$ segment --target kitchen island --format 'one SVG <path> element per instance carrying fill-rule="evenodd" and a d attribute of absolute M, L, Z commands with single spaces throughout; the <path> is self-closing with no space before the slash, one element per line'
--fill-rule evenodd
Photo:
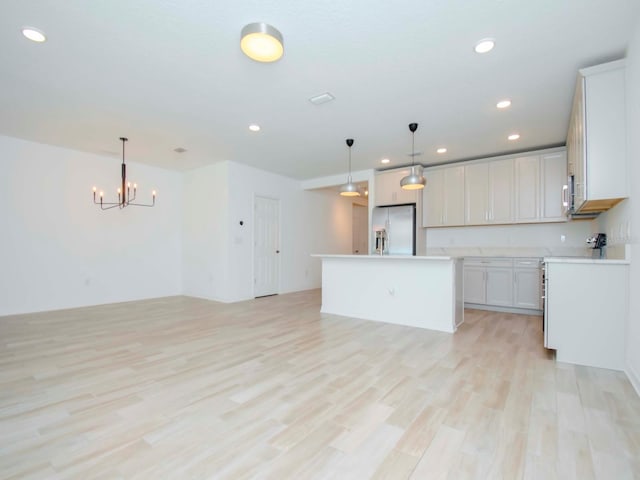
<path fill-rule="evenodd" d="M 321 312 L 338 315 L 448 332 L 453 333 L 462 322 L 464 313 L 462 259 L 448 256 L 395 256 L 363 255 L 319 255 L 312 256 L 322 258 L 322 303 Z"/>

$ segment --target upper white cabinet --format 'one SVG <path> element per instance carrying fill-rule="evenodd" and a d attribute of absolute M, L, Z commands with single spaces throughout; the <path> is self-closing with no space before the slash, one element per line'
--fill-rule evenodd
<path fill-rule="evenodd" d="M 575 93 L 567 140 L 569 174 L 574 177 L 574 208 L 577 213 L 599 212 L 609 209 L 628 196 L 628 182 L 626 152 L 625 87 L 625 60 L 617 61 L 580 70 Z"/>
<path fill-rule="evenodd" d="M 562 205 L 564 188 L 567 181 L 567 175 L 566 156 L 564 152 L 519 157 L 514 160 L 515 166 L 515 223 L 525 223 L 567 221 Z"/>
<path fill-rule="evenodd" d="M 488 163 L 475 163 L 466 165 L 464 174 L 465 178 L 465 225 L 479 225 L 488 223 L 488 216 L 489 200 L 488 196 L 489 182 L 489 174 Z"/>
<path fill-rule="evenodd" d="M 375 174 L 375 205 L 380 206 L 404 204 L 413 203 L 417 203 L 418 195 L 423 194 L 418 190 L 405 190 L 401 188 L 400 183 L 402 178 L 410 174 L 410 168 L 379 172 Z"/>
<path fill-rule="evenodd" d="M 429 227 L 438 226 L 455 226 L 464 225 L 464 200 L 465 196 L 464 181 L 464 166 L 455 166 L 435 169 L 425 172 L 427 185 L 423 191 L 423 226 Z"/>
<path fill-rule="evenodd" d="M 566 199 L 564 192 L 567 187 L 567 159 L 565 151 L 556 153 L 548 154 L 540 156 L 541 178 L 541 219 L 546 222 L 561 221 L 568 221 L 564 211 L 563 203 Z"/>
<path fill-rule="evenodd" d="M 465 166 L 464 176 L 465 180 L 465 225 L 504 224 L 513 222 L 513 158 L 470 164 Z"/>
<path fill-rule="evenodd" d="M 514 195 L 513 166 L 514 162 L 512 158 L 511 159 L 499 160 L 489 162 L 489 200 L 488 223 L 504 224 L 513 222 L 513 201 Z"/>
<path fill-rule="evenodd" d="M 515 204 L 515 221 L 520 223 L 533 222 L 538 221 L 541 213 L 540 204 L 540 156 L 530 156 L 528 157 L 520 157 L 515 159 L 515 191 L 516 195 Z"/>

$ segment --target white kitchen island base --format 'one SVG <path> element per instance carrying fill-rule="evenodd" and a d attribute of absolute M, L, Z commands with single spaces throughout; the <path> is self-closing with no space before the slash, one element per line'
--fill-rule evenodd
<path fill-rule="evenodd" d="M 313 255 L 322 258 L 322 313 L 326 313 L 453 333 L 464 320 L 462 260 L 454 257 L 350 255 Z"/>

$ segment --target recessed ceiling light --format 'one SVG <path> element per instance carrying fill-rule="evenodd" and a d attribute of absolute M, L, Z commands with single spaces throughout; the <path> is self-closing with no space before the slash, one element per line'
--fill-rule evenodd
<path fill-rule="evenodd" d="M 260 126 L 256 124 L 253 124 L 249 126 L 249 130 L 256 132 L 260 131 L 261 127 Z"/>
<path fill-rule="evenodd" d="M 390 159 L 387 158 L 383 158 L 381 161 L 382 164 L 386 164 L 390 163 Z"/>
<path fill-rule="evenodd" d="M 437 149 L 437 153 L 442 154 L 446 153 L 447 152 L 447 148 L 442 147 Z"/>
<path fill-rule="evenodd" d="M 486 38 L 481 40 L 476 44 L 474 48 L 475 52 L 481 54 L 486 53 L 490 51 L 494 48 L 495 44 L 495 40 L 490 38 Z"/>
<path fill-rule="evenodd" d="M 187 149 L 183 147 L 178 147 L 174 149 L 174 152 L 179 153 L 183 153 L 187 152 Z"/>
<path fill-rule="evenodd" d="M 513 141 L 518 140 L 520 137 L 520 135 L 516 133 L 515 133 L 508 136 L 508 140 Z"/>
<path fill-rule="evenodd" d="M 500 101 L 495 106 L 499 109 L 504 109 L 509 107 L 510 105 L 511 107 L 511 101 L 507 99 Z"/>
<path fill-rule="evenodd" d="M 45 42 L 46 38 L 45 34 L 41 31 L 35 28 L 31 27 L 24 27 L 22 30 L 22 34 L 28 39 L 35 42 L 40 43 Z"/>

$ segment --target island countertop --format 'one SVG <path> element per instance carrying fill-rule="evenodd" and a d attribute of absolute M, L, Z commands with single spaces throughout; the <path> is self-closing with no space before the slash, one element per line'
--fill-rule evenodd
<path fill-rule="evenodd" d="M 359 255 L 337 254 L 311 254 L 312 257 L 329 258 L 338 258 L 361 259 L 378 259 L 385 260 L 383 259 L 406 260 L 426 260 L 447 261 L 454 260 L 462 257 L 448 256 L 423 256 L 401 255 Z"/>

